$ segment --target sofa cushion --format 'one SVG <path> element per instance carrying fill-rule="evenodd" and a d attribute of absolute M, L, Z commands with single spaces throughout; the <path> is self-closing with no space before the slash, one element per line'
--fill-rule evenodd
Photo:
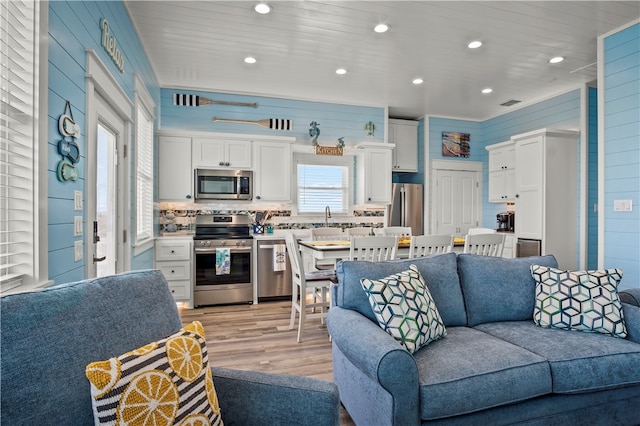
<path fill-rule="evenodd" d="M 166 338 L 153 342 L 108 360 L 92 362 L 86 367 L 86 376 L 90 383 L 95 425 L 120 424 L 183 424 L 221 424 L 220 411 L 208 359 L 206 342 L 202 325 L 196 321 L 184 327 L 178 332 Z"/>
<path fill-rule="evenodd" d="M 56 286 L 37 292 L 4 296 L 0 299 L 1 331 L 0 354 L 1 361 L 0 383 L 1 413 L 0 424 L 39 424 L 43 422 L 42 413 L 47 413 L 46 422 L 50 424 L 94 424 L 91 407 L 90 386 L 85 376 L 85 369 L 88 363 L 97 359 L 106 359 L 176 332 L 182 326 L 176 305 L 164 277 L 160 271 L 136 271 L 123 274 Z M 39 410 L 33 410 L 35 400 Z"/>
<path fill-rule="evenodd" d="M 366 293 L 379 325 L 411 353 L 446 335 L 446 330 L 436 306 L 428 289 L 416 266 L 412 264 L 408 270 L 377 280 L 361 279 L 361 285 Z"/>
<path fill-rule="evenodd" d="M 542 356 L 549 361 L 553 379 L 553 391 L 557 393 L 577 393 L 595 391 L 635 384 L 640 384 L 640 344 L 624 339 L 615 339 L 603 334 L 595 333 L 583 333 L 572 331 L 543 328 L 537 326 L 530 321 L 501 322 L 478 325 L 475 329 L 485 332 Z"/>
<path fill-rule="evenodd" d="M 535 297 L 535 282 L 530 273 L 530 266 L 534 264 L 557 267 L 556 258 L 550 255 L 509 259 L 468 254 L 459 254 L 458 259 L 458 270 L 463 291 L 467 311 L 468 325 L 473 326 L 486 322 L 528 320 L 532 319 Z"/>
<path fill-rule="evenodd" d="M 516 402 L 551 393 L 551 375 L 548 364 L 544 358 L 524 349 L 480 331 L 465 327 L 449 327 L 447 337 L 434 342 L 414 354 L 419 373 L 421 417 L 424 421 L 468 413 Z"/>
<path fill-rule="evenodd" d="M 618 294 L 617 288 L 622 276 L 622 271 L 618 269 L 612 269 L 597 271 L 565 271 L 554 268 L 532 265 L 531 273 L 536 282 L 536 297 L 533 317 L 536 324 L 542 327 L 592 332 L 597 332 L 623 338 L 627 336 L 622 307 Z"/>
<path fill-rule="evenodd" d="M 376 318 L 370 305 L 366 294 L 363 290 L 359 280 L 363 278 L 376 280 L 407 270 L 411 264 L 415 264 L 423 278 L 434 300 L 445 326 L 456 326 L 465 325 L 467 321 L 463 299 L 458 277 L 455 253 L 447 253 L 418 258 L 380 262 L 354 261 L 343 261 L 338 263 L 336 270 L 339 281 L 335 294 L 335 302 L 339 307 L 355 310 L 375 322 Z"/>

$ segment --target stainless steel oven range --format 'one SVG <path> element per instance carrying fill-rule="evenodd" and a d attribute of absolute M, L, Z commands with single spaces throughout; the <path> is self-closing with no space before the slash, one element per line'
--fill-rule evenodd
<path fill-rule="evenodd" d="M 250 233 L 250 222 L 248 216 L 236 214 L 226 215 L 211 214 L 197 216 L 194 240 L 194 283 L 194 306 L 240 303 L 251 303 L 253 299 L 252 266 L 252 237 Z"/>

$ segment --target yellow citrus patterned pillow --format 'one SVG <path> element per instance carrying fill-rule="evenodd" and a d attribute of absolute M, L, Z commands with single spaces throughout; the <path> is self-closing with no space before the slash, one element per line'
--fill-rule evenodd
<path fill-rule="evenodd" d="M 167 338 L 151 343 L 115 358 L 91 363 L 86 368 L 86 375 L 90 382 L 95 425 L 170 425 L 189 426 L 222 425 L 220 410 L 209 366 L 204 330 L 200 322 L 195 321 Z"/>

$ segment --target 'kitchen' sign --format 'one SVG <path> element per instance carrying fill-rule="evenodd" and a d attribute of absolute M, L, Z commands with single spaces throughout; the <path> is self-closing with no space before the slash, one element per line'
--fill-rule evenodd
<path fill-rule="evenodd" d="M 115 36 L 110 35 L 109 25 L 108 21 L 103 17 L 100 22 L 100 26 L 102 33 L 102 46 L 112 59 L 117 68 L 118 68 L 122 74 L 124 71 L 124 63 L 125 59 L 123 54 L 117 46 L 117 41 Z"/>

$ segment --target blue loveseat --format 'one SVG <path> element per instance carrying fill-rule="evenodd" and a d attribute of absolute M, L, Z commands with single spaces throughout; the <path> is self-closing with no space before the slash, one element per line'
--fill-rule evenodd
<path fill-rule="evenodd" d="M 386 262 L 341 262 L 337 269 L 339 283 L 333 290 L 334 306 L 328 314 L 328 326 L 332 339 L 334 380 L 338 386 L 342 402 L 357 425 L 491 425 L 514 424 L 541 425 L 632 425 L 640 423 L 640 307 L 628 304 L 640 299 L 640 288 L 621 296 L 628 336 L 624 339 L 597 333 L 570 331 L 538 327 L 532 322 L 535 296 L 535 282 L 530 273 L 530 264 L 557 266 L 554 256 L 508 259 L 449 253 L 425 258 Z M 380 279 L 407 269 L 414 263 L 426 282 L 447 330 L 446 336 L 411 354 L 379 326 L 360 282 L 361 278 Z"/>
<path fill-rule="evenodd" d="M 5 296 L 1 298 L 0 312 L 1 318 L 0 425 L 90 425 L 94 423 L 89 383 L 85 376 L 85 367 L 91 362 L 110 358 L 171 335 L 183 326 L 166 281 L 160 272 L 148 270 L 129 273 L 51 287 L 42 291 Z M 332 383 L 311 378 L 212 368 L 213 379 L 225 425 L 339 425 L 339 398 L 336 386 Z"/>

